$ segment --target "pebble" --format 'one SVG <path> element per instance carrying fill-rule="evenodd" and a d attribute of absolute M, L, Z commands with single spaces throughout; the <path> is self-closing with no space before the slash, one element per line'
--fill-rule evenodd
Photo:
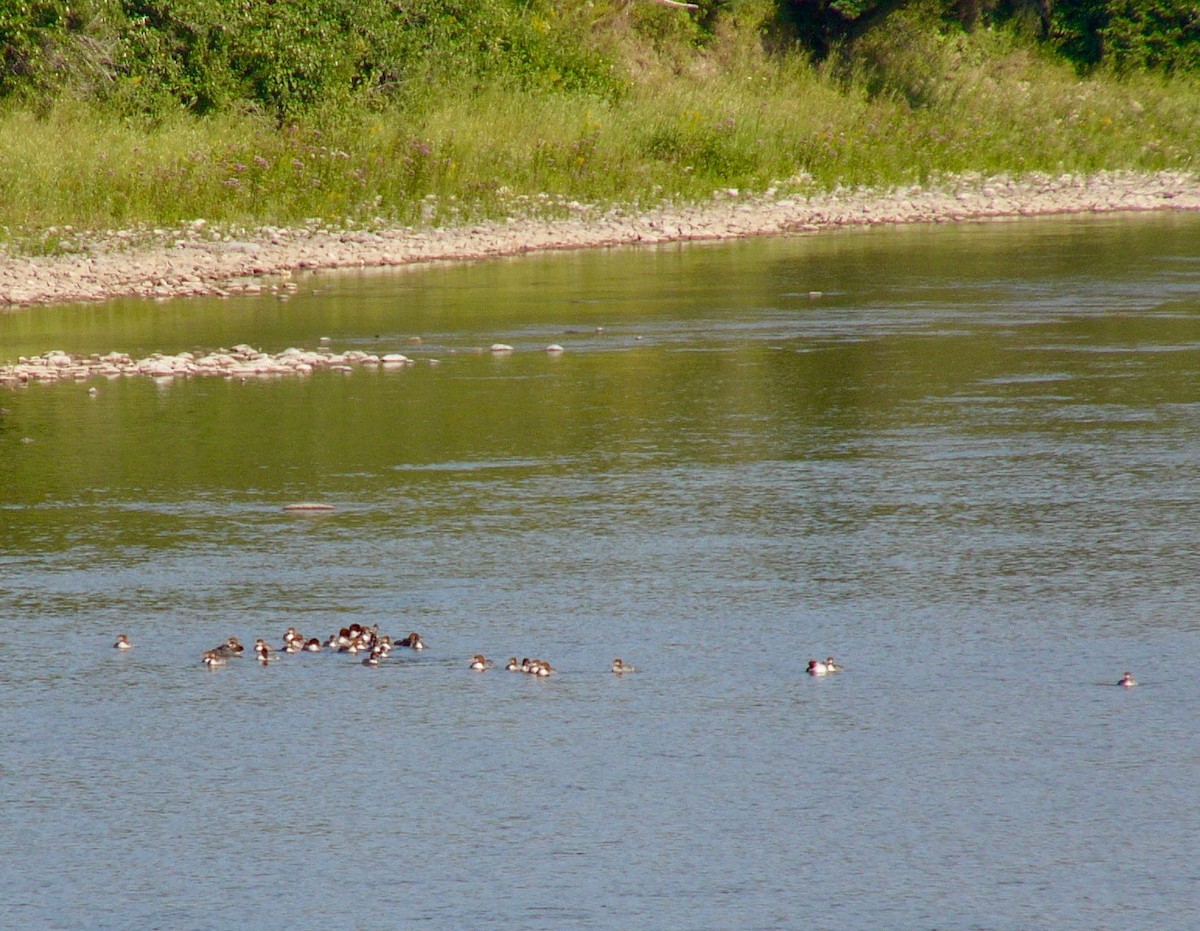
<path fill-rule="evenodd" d="M 16 387 L 34 382 L 53 382 L 101 377 L 142 376 L 168 383 L 176 378 L 203 377 L 243 378 L 282 375 L 305 376 L 319 370 L 352 371 L 354 367 L 382 365 L 390 369 L 415 364 L 414 360 L 401 354 L 376 355 L 356 350 L 339 353 L 305 350 L 293 347 L 276 354 L 266 353 L 243 344 L 230 350 L 222 349 L 200 355 L 185 351 L 174 355 L 154 353 L 144 359 L 134 359 L 124 353 L 112 352 L 102 355 L 79 356 L 55 350 L 33 357 L 22 356 L 17 363 L 0 366 L 0 386 Z M 98 389 L 90 388 L 88 394 L 95 395 Z"/>

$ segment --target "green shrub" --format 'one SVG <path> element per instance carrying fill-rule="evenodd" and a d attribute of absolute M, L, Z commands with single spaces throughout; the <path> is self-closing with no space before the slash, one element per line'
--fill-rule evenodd
<path fill-rule="evenodd" d="M 116 77 L 112 55 L 118 41 L 107 15 L 110 0 L 5 0 L 0 7 L 0 98 L 15 96 L 31 102 L 41 102 L 65 92 L 77 97 L 102 94 Z"/>
<path fill-rule="evenodd" d="M 609 62 L 583 42 L 574 23 L 564 22 L 552 4 L 514 0 L 293 0 L 275 3 L 268 0 L 79 0 L 12 0 L 0 14 L 0 97 L 19 93 L 50 99 L 67 92 L 74 98 L 107 101 L 125 112 L 161 113 L 178 106 L 202 115 L 227 109 L 254 108 L 284 121 L 317 107 L 380 107 L 423 99 L 441 85 L 461 92 L 488 80 L 551 91 L 611 94 L 621 90 Z M 104 79 L 84 82 L 89 72 Z"/>

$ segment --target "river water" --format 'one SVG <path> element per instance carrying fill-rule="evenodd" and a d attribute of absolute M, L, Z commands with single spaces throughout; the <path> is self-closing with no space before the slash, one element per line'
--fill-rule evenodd
<path fill-rule="evenodd" d="M 1200 216 L 1136 216 L 855 231 L 724 244 L 550 255 L 464 266 L 305 278 L 295 296 L 44 308 L 0 316 L 0 361 L 49 350 L 143 354 L 235 345 L 402 351 L 419 361 L 409 368 L 242 382 L 125 380 L 32 387 L 0 394 L 0 807 L 0 927 L 65 928 L 1197 928 L 1200 916 Z M 426 638 L 424 653 L 401 650 L 375 669 L 330 652 L 205 669 L 200 654 L 232 635 L 280 644 L 287 626 L 321 638 L 353 622 Z M 549 678 L 466 668 L 472 654 L 546 658 L 558 672 Z M 805 661 L 833 654 L 845 671 L 813 679 Z M 282 510 L 302 499 L 335 506 L 317 515 Z M 638 668 L 619 678 L 608 670 L 617 655 Z M 500 340 L 516 349 L 504 357 L 476 351 Z M 1127 668 L 1142 684 L 1114 686 Z M 137 646 L 113 650 L 119 631 Z"/>

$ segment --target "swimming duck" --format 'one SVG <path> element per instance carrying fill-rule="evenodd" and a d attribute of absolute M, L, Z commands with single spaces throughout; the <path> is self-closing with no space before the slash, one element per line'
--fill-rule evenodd
<path fill-rule="evenodd" d="M 521 672 L 522 670 L 521 666 L 517 661 L 515 657 L 510 657 L 505 666 L 505 670 L 512 672 Z"/>
<path fill-rule="evenodd" d="M 219 645 L 213 652 L 221 657 L 226 658 L 242 655 L 244 648 L 236 636 L 230 636 L 226 643 Z"/>
<path fill-rule="evenodd" d="M 483 655 L 476 654 L 471 661 L 469 668 L 478 671 L 483 671 L 494 667 L 494 663 L 490 660 L 486 659 Z"/>
<path fill-rule="evenodd" d="M 634 666 L 631 664 L 625 663 L 622 659 L 618 658 L 612 662 L 612 672 L 618 675 L 634 671 Z"/>
<path fill-rule="evenodd" d="M 303 643 L 306 641 L 303 635 L 299 634 L 294 626 L 289 627 L 284 636 L 285 647 L 290 644 L 296 641 Z"/>
<path fill-rule="evenodd" d="M 374 667 L 379 665 L 381 656 L 380 652 L 376 650 L 372 650 L 368 656 L 362 661 L 362 665 Z"/>
<path fill-rule="evenodd" d="M 260 659 L 267 658 L 274 658 L 275 650 L 266 643 L 264 639 L 258 638 L 255 643 L 254 650 Z"/>
<path fill-rule="evenodd" d="M 1117 684 L 1122 687 L 1129 688 L 1136 686 L 1138 684 L 1129 671 L 1126 671 L 1121 679 Z"/>
<path fill-rule="evenodd" d="M 419 633 L 411 632 L 408 636 L 398 642 L 398 646 L 406 647 L 415 650 L 421 650 L 425 649 L 425 645 Z"/>
<path fill-rule="evenodd" d="M 133 645 L 129 640 L 127 634 L 121 632 L 113 645 L 115 649 L 122 650 L 127 650 L 132 649 Z"/>
<path fill-rule="evenodd" d="M 309 639 L 302 649 L 308 652 L 320 652 L 322 648 L 320 640 L 314 637 Z"/>
<path fill-rule="evenodd" d="M 227 659 L 216 650 L 207 650 L 202 656 L 202 661 L 209 669 L 226 664 Z"/>
<path fill-rule="evenodd" d="M 827 664 L 811 658 L 808 662 L 807 671 L 809 675 L 816 676 L 824 676 L 830 671 Z"/>
<path fill-rule="evenodd" d="M 842 671 L 844 667 L 841 665 L 836 663 L 833 657 L 831 656 L 825 660 L 825 666 L 828 673 L 833 673 Z"/>

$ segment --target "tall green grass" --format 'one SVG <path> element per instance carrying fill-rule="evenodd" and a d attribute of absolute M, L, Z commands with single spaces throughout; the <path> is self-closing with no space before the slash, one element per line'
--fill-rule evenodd
<path fill-rule="evenodd" d="M 797 52 L 766 51 L 761 40 L 766 6 L 739 5 L 702 41 L 674 11 L 613 6 L 587 22 L 595 43 L 620 66 L 612 81 L 620 92 L 593 93 L 510 81 L 435 82 L 393 107 L 341 106 L 284 122 L 260 113 L 219 112 L 202 118 L 177 112 L 150 122 L 118 118 L 101 106 L 62 102 L 40 112 L 14 106 L 0 113 L 0 235 L 12 243 L 40 243 L 42 230 L 173 227 L 197 218 L 229 226 L 322 223 L 454 224 L 514 214 L 561 215 L 572 201 L 604 206 L 700 200 L 729 187 L 748 192 L 828 189 L 840 184 L 890 187 L 957 173 L 1089 172 L 1101 169 L 1200 169 L 1200 86 L 1194 79 L 1096 74 L 1087 78 L 1004 32 L 946 34 L 914 22 L 894 32 L 891 46 L 863 46 L 815 66 Z M 632 30 L 626 20 L 632 15 L 658 17 L 651 29 Z"/>

